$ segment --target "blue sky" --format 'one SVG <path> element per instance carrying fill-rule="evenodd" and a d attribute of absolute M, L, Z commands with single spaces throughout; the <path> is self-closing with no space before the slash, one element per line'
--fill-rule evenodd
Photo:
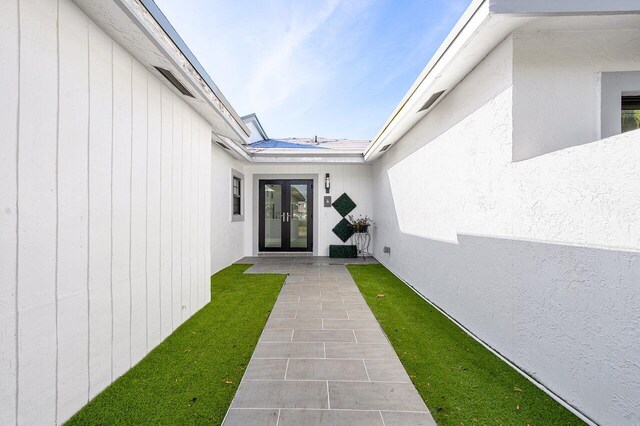
<path fill-rule="evenodd" d="M 256 112 L 269 137 L 304 137 L 313 135 L 354 139 L 372 139 L 379 130 L 465 9 L 470 0 L 268 0 L 156 0 L 157 4 L 240 115 Z"/>

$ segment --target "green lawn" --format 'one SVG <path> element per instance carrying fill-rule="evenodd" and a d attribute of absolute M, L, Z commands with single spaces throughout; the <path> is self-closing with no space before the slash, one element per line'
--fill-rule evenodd
<path fill-rule="evenodd" d="M 478 343 L 442 314 L 416 294 L 382 265 L 349 265 L 349 270 L 370 307 L 386 333 L 420 394 L 439 425 L 473 425 L 477 424 L 518 425 L 564 425 L 583 424 L 583 422 Z"/>
<path fill-rule="evenodd" d="M 194 315 L 134 367 L 107 388 L 66 423 L 73 425 L 150 424 L 199 424 L 203 423 L 220 424 L 231 402 L 260 335 L 285 279 L 285 275 L 242 275 L 250 265 L 232 265 L 211 277 L 212 301 Z"/>

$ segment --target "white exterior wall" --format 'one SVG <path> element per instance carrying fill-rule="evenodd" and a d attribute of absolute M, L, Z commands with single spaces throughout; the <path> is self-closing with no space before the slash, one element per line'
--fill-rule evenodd
<path fill-rule="evenodd" d="M 1 0 L 0 15 L 0 130 L 2 149 L 0 160 L 1 219 L 0 224 L 0 424 L 61 424 L 121 374 L 129 369 L 209 299 L 209 251 L 210 126 L 174 93 L 104 33 L 69 0 L 52 1 L 38 0 Z"/>
<path fill-rule="evenodd" d="M 314 175 L 317 179 L 314 189 L 314 205 L 317 213 L 314 218 L 318 226 L 318 231 L 314 236 L 314 253 L 319 256 L 329 256 L 329 246 L 333 244 L 345 245 L 331 230 L 342 219 L 333 207 L 325 208 L 323 202 L 325 195 L 330 195 L 333 201 L 346 192 L 358 206 L 351 214 L 357 218 L 359 215 L 373 217 L 371 170 L 369 165 L 361 164 L 289 164 L 282 164 L 249 164 L 246 169 L 245 176 L 245 182 L 246 193 L 245 202 L 247 206 L 245 217 L 245 256 L 257 255 L 258 243 L 258 234 L 257 191 L 254 176 L 260 176 L 261 178 L 282 179 L 294 178 L 303 175 Z M 326 172 L 330 174 L 331 186 L 330 194 L 325 194 L 324 181 Z M 374 247 L 372 243 L 370 250 Z"/>
<path fill-rule="evenodd" d="M 598 101 L 591 102 L 597 91 L 597 72 L 632 69 L 626 56 L 618 61 L 583 38 L 579 44 L 571 33 L 565 36 L 573 40 L 572 69 L 536 69 L 532 61 L 523 69 L 521 59 L 529 56 L 519 46 L 536 45 L 537 55 L 551 46 L 567 46 L 562 34 L 538 34 L 541 40 L 554 39 L 554 43 L 525 42 L 520 34 L 507 39 L 373 166 L 374 212 L 377 223 L 375 257 L 489 345 L 599 424 L 638 424 L 640 394 L 640 292 L 640 203 L 636 194 L 640 193 L 640 131 L 633 132 L 594 142 Z M 550 91 L 560 103 L 547 102 L 522 115 L 528 101 Z M 528 153 L 548 153 L 521 161 L 512 161 L 526 134 Z M 564 100 L 576 91 L 573 79 L 583 83 L 587 96 Z M 544 79 L 521 81 L 530 74 L 548 77 L 552 90 L 545 86 Z M 556 131 L 557 117 L 562 117 L 563 125 L 580 129 Z M 589 72 L 574 74 L 581 57 Z M 574 116 L 570 108 L 581 110 L 581 120 L 565 119 Z M 534 130 L 527 119 L 542 120 Z M 391 247 L 391 255 L 383 254 L 384 245 Z M 594 65 L 594 56 L 603 61 Z"/>
<path fill-rule="evenodd" d="M 517 161 L 569 147 L 592 142 L 601 139 L 601 73 L 615 71 L 640 71 L 640 29 L 626 29 L 626 30 L 574 31 L 561 32 L 553 31 L 525 31 L 517 33 L 514 38 L 514 120 L 516 124 L 514 128 L 513 159 Z M 620 126 L 619 99 L 614 105 L 613 117 Z M 540 133 L 543 128 L 547 136 Z M 637 84 L 635 90 L 640 90 Z"/>
<path fill-rule="evenodd" d="M 251 215 L 246 213 L 247 209 L 246 201 L 249 197 L 247 193 L 249 186 L 245 170 L 246 164 L 235 159 L 214 143 L 212 147 L 211 158 L 211 181 L 212 189 L 210 202 L 211 206 L 211 274 L 215 273 L 241 258 L 245 255 L 244 245 L 245 241 L 245 229 L 248 223 L 251 223 Z M 231 197 L 232 187 L 232 168 L 245 175 L 242 188 L 244 192 L 242 210 L 244 214 L 244 221 L 233 222 Z"/>

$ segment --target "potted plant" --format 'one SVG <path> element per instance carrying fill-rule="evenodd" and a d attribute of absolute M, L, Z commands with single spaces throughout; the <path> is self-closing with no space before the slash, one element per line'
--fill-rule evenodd
<path fill-rule="evenodd" d="M 352 216 L 354 215 L 349 215 L 348 217 L 351 227 L 355 233 L 367 233 L 370 225 L 374 222 L 367 216 L 359 216 L 357 219 Z"/>

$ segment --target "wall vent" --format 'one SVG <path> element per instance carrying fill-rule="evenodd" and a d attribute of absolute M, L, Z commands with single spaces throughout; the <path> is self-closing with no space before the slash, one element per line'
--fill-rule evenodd
<path fill-rule="evenodd" d="M 432 95 L 419 111 L 420 112 L 428 110 L 445 92 L 444 90 L 443 90 Z"/>
<path fill-rule="evenodd" d="M 384 152 L 390 148 L 392 144 L 388 144 L 384 146 L 383 146 L 380 151 L 380 152 Z"/>
<path fill-rule="evenodd" d="M 217 141 L 215 141 L 219 146 L 226 150 L 230 150 L 230 148 L 225 144 L 221 142 Z"/>
<path fill-rule="evenodd" d="M 169 70 L 162 68 L 156 66 L 155 68 L 179 91 L 184 95 L 194 98 L 194 96 L 189 91 Z"/>

